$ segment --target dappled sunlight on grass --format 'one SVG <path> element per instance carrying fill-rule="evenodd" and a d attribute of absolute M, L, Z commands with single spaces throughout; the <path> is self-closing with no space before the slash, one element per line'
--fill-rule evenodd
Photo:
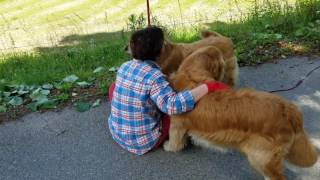
<path fill-rule="evenodd" d="M 297 42 L 293 42 L 281 41 L 280 43 L 279 41 L 280 48 L 286 49 L 294 53 L 298 53 L 297 54 L 308 52 L 310 49 L 310 47 L 306 44 L 302 44 Z"/>
<path fill-rule="evenodd" d="M 142 13 L 146 16 L 146 0 L 140 0 L 121 1 L 117 0 L 83 0 L 73 1 L 53 0 L 47 1 L 25 0 L 18 0 L 12 1 L 8 0 L 0 1 L 0 33 L 0 41 L 0 51 L 5 50 L 11 50 L 16 48 L 30 50 L 26 47 L 51 46 L 55 46 L 64 36 L 72 34 L 88 34 L 107 31 L 108 32 L 118 31 L 122 29 L 127 29 L 127 21 L 130 14 L 137 14 Z M 229 18 L 230 14 L 239 13 L 239 8 L 244 11 L 248 10 L 249 3 L 252 7 L 253 2 L 248 2 L 244 0 L 240 0 L 235 3 L 221 3 L 218 1 L 213 1 L 201 0 L 203 1 L 190 0 L 170 1 L 165 1 L 150 1 L 150 5 L 152 16 L 156 17 L 164 25 L 169 27 L 192 25 L 200 21 L 211 21 L 221 16 Z"/>
<path fill-rule="evenodd" d="M 85 80 L 89 78 L 92 71 L 96 68 L 100 66 L 104 67 L 108 69 L 114 66 L 118 66 L 129 58 L 126 55 L 123 50 L 128 41 L 128 34 L 121 32 L 103 33 L 96 33 L 85 35 L 75 34 L 64 37 L 61 41 L 60 45 L 51 47 L 36 47 L 33 52 L 29 51 L 28 52 L 10 53 L 5 56 L 0 56 L 0 79 L 4 79 L 18 83 L 23 83 L 31 85 L 34 84 L 52 83 L 58 81 L 64 77 L 71 74 L 76 74 L 80 79 Z"/>

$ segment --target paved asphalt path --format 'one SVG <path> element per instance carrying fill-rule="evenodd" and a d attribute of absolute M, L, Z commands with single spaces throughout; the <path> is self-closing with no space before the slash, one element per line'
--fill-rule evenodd
<path fill-rule="evenodd" d="M 167 179 L 182 180 L 204 180 L 208 179 L 219 180 L 260 180 L 264 178 L 251 169 L 245 157 L 235 151 L 223 153 L 191 146 L 179 153 L 168 153 L 160 149 L 142 156 L 133 155 L 121 149 L 118 145 L 114 143 L 107 129 L 106 122 L 110 107 L 110 103 L 106 102 L 99 107 L 84 113 L 78 113 L 71 107 L 66 108 L 60 112 L 32 113 L 15 122 L 11 122 L 0 125 L 0 180 L 15 179 L 69 179 L 101 179 L 116 180 L 129 179 L 140 180 L 144 179 L 148 180 L 152 179 L 163 180 Z M 320 65 L 320 57 L 307 58 L 303 56 L 280 61 L 276 64 L 269 63 L 253 67 L 244 67 L 240 69 L 240 87 L 254 87 L 261 90 L 272 90 L 292 87 L 299 80 L 315 67 Z M 305 120 L 305 128 L 320 151 L 320 68 L 311 74 L 298 88 L 287 92 L 282 92 L 278 94 L 294 102 L 302 109 Z M 285 174 L 288 179 L 306 179 L 311 180 L 320 179 L 320 160 L 314 167 L 305 169 L 297 168 L 286 165 Z"/>

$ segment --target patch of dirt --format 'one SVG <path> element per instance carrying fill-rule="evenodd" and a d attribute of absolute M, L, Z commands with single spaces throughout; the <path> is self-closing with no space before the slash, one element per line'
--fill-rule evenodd
<path fill-rule="evenodd" d="M 246 54 L 241 58 L 243 59 L 250 59 L 255 60 L 259 59 L 259 61 L 241 61 L 241 59 L 240 58 L 239 65 L 242 66 L 249 66 L 262 64 L 267 62 L 276 63 L 280 60 L 283 59 L 290 57 L 297 56 L 320 56 L 320 46 L 317 46 L 318 43 L 313 44 L 306 42 L 292 42 L 278 41 L 280 42 L 275 42 L 259 46 L 252 50 L 251 55 Z"/>

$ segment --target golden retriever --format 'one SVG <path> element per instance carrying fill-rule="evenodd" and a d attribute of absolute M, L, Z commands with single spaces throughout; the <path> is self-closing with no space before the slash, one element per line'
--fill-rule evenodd
<path fill-rule="evenodd" d="M 169 75 L 177 70 L 186 57 L 192 53 L 200 48 L 208 46 L 214 46 L 219 49 L 222 53 L 223 58 L 225 62 L 225 72 L 224 78 L 221 80 L 232 87 L 236 84 L 238 73 L 238 66 L 237 59 L 234 54 L 234 47 L 233 43 L 231 39 L 220 34 L 216 32 L 213 32 L 205 30 L 201 32 L 201 40 L 191 43 L 174 43 L 167 41 L 165 41 L 160 57 L 157 58 L 156 62 L 161 68 L 161 70 L 164 74 Z M 125 49 L 126 52 L 130 54 L 130 48 L 127 46 Z"/>
<path fill-rule="evenodd" d="M 304 167 L 312 166 L 317 160 L 317 155 L 314 147 L 310 142 L 303 128 L 303 121 L 302 114 L 294 104 L 276 95 L 251 89 L 242 89 L 236 90 L 228 89 L 228 90 L 213 92 L 203 97 L 196 105 L 194 110 L 180 115 L 175 115 L 171 116 L 171 123 L 169 133 L 169 139 L 164 145 L 165 151 L 179 151 L 183 149 L 186 143 L 186 137 L 191 136 L 192 140 L 197 144 L 209 147 L 216 145 L 223 147 L 233 148 L 238 150 L 246 155 L 251 165 L 266 178 L 273 180 L 280 180 L 285 179 L 282 173 L 283 160 L 287 160 L 296 165 Z M 187 57 L 180 66 L 176 73 L 172 74 L 169 81 L 174 89 L 178 91 L 185 89 L 190 89 L 195 87 L 206 80 L 222 80 L 225 67 L 223 57 L 223 52 L 214 46 L 202 47 Z"/>

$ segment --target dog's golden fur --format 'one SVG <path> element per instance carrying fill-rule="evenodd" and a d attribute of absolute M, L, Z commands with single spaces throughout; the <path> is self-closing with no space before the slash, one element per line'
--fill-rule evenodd
<path fill-rule="evenodd" d="M 225 62 L 225 73 L 224 78 L 221 80 L 226 83 L 232 87 L 236 84 L 238 73 L 238 66 L 237 59 L 234 54 L 234 50 L 233 43 L 231 39 L 220 34 L 216 32 L 213 32 L 205 30 L 201 32 L 201 40 L 191 43 L 174 43 L 167 41 L 164 44 L 161 55 L 157 58 L 156 62 L 161 68 L 161 70 L 164 74 L 169 75 L 177 70 L 186 57 L 192 53 L 200 48 L 208 46 L 214 46 L 220 50 L 223 58 Z M 130 48 L 126 47 L 126 51 L 130 54 Z"/>
<path fill-rule="evenodd" d="M 220 34 L 216 32 L 212 32 L 205 30 L 201 32 L 202 39 L 198 41 L 191 43 L 179 43 L 175 44 L 167 41 L 164 45 L 163 50 L 160 56 L 157 60 L 157 62 L 160 66 L 163 73 L 169 75 L 177 70 L 182 62 L 192 53 L 200 48 L 208 46 L 214 46 L 220 50 L 223 58 L 225 62 L 225 74 L 222 80 L 224 82 L 232 87 L 236 84 L 238 73 L 238 68 L 237 59 L 234 54 L 234 47 L 233 43 L 231 39 Z"/>
<path fill-rule="evenodd" d="M 305 167 L 313 165 L 317 160 L 317 155 L 315 150 L 304 131 L 302 114 L 295 105 L 276 95 L 251 89 L 245 89 L 235 90 L 229 89 L 229 90 L 214 92 L 203 97 L 196 105 L 194 110 L 184 114 L 171 116 L 171 122 L 169 134 L 169 141 L 165 142 L 164 149 L 167 151 L 178 151 L 184 148 L 187 136 L 191 136 L 199 144 L 204 144 L 207 146 L 217 145 L 223 147 L 229 147 L 237 149 L 246 155 L 251 165 L 265 177 L 274 180 L 278 180 L 285 179 L 282 173 L 283 162 L 285 159 L 296 165 Z M 225 68 L 222 51 L 214 46 L 209 46 L 196 51 L 186 58 L 177 71 L 170 78 L 170 82 L 175 90 L 192 89 L 204 81 L 213 79 L 220 80 Z"/>

